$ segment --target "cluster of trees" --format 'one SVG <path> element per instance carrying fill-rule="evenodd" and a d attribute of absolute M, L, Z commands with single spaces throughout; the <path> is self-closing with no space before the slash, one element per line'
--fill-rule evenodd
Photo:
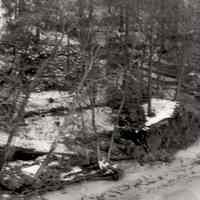
<path fill-rule="evenodd" d="M 190 64 L 189 53 L 191 45 L 191 14 L 194 9 L 180 0 L 108 0 L 6 0 L 1 0 L 5 11 L 5 30 L 0 43 L 0 50 L 2 58 L 5 64 L 0 68 L 1 109 L 5 109 L 5 105 L 9 105 L 9 111 L 1 117 L 1 127 L 8 133 L 9 137 L 2 159 L 0 170 L 8 159 L 12 140 L 24 119 L 25 109 L 31 92 L 38 90 L 57 89 L 65 90 L 74 94 L 74 100 L 63 127 L 68 125 L 73 118 L 77 105 L 81 107 L 86 98 L 91 106 L 92 124 L 94 132 L 97 137 L 97 152 L 100 160 L 100 148 L 98 142 L 98 135 L 95 120 L 95 107 L 98 103 L 99 96 L 104 94 L 104 102 L 111 107 L 114 113 L 114 122 L 118 128 L 127 126 L 139 129 L 144 126 L 145 118 L 141 105 L 144 101 L 148 102 L 148 115 L 152 115 L 151 101 L 152 95 L 161 95 L 161 90 L 170 84 L 169 78 L 176 85 L 174 99 L 179 98 L 185 73 L 190 70 Z M 108 155 L 108 160 L 111 156 L 114 135 L 113 135 Z M 56 144 L 56 140 L 49 153 L 54 151 Z"/>

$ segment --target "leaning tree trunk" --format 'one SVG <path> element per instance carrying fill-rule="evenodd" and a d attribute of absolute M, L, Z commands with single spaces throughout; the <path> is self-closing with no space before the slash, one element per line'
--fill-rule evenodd
<path fill-rule="evenodd" d="M 58 141 L 59 140 L 55 139 L 51 146 L 49 151 L 45 159 L 40 166 L 36 173 L 34 177 L 34 180 L 37 180 L 43 172 L 48 164 L 51 158 L 51 157 L 55 150 L 57 146 Z"/>
<path fill-rule="evenodd" d="M 2 159 L 0 165 L 0 171 L 1 171 L 3 167 L 7 162 L 9 157 L 10 159 L 12 152 L 13 152 L 11 148 L 11 144 L 15 135 L 17 132 L 19 128 L 20 122 L 21 124 L 24 118 L 25 108 L 27 104 L 30 93 L 29 90 L 25 95 L 18 109 L 16 114 L 13 114 L 13 119 L 11 119 L 9 123 L 10 123 L 8 131 L 8 139 L 6 144 L 4 148 Z M 15 100 L 18 101 L 18 99 Z"/>
<path fill-rule="evenodd" d="M 97 131 L 96 122 L 95 106 L 96 102 L 95 104 L 96 100 L 95 101 L 96 97 L 95 95 L 96 95 L 95 89 L 96 91 L 95 85 L 94 83 L 91 87 L 91 92 L 90 99 L 91 109 L 92 107 L 91 112 L 91 114 L 92 118 L 91 116 L 92 127 L 95 135 L 97 139 L 96 144 L 97 142 L 97 161 L 100 161 L 101 159 L 100 141 L 99 136 Z"/>

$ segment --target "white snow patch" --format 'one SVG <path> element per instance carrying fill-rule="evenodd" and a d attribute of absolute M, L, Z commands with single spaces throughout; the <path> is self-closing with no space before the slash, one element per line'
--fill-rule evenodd
<path fill-rule="evenodd" d="M 0 60 L 0 69 L 2 69 L 6 64 L 4 61 Z"/>
<path fill-rule="evenodd" d="M 40 156 L 35 160 L 40 163 L 41 163 L 46 159 L 47 155 L 42 155 L 44 156 Z"/>
<path fill-rule="evenodd" d="M 187 75 L 192 76 L 196 76 L 196 73 L 195 72 L 191 72 Z"/>
<path fill-rule="evenodd" d="M 4 177 L 3 178 L 4 182 L 5 181 L 10 179 L 10 176 L 8 175 Z"/>
<path fill-rule="evenodd" d="M 59 162 L 55 161 L 52 162 L 47 165 L 50 167 L 52 167 L 59 166 Z"/>
<path fill-rule="evenodd" d="M 187 75 L 194 77 L 194 78 L 198 78 L 199 79 L 200 78 L 200 74 L 194 71 L 191 72 Z"/>
<path fill-rule="evenodd" d="M 8 194 L 3 194 L 0 196 L 4 199 L 10 199 L 12 197 Z"/>
<path fill-rule="evenodd" d="M 72 174 L 81 172 L 82 170 L 80 167 L 76 166 L 74 167 L 73 167 L 71 171 L 66 173 L 65 172 L 65 176 Z"/>
<path fill-rule="evenodd" d="M 65 181 L 70 180 L 72 180 L 75 176 L 73 174 L 81 172 L 82 170 L 80 167 L 76 166 L 72 168 L 72 170 L 66 173 L 61 173 L 60 175 L 60 179 Z M 73 176 L 70 176 L 71 175 Z"/>
<path fill-rule="evenodd" d="M 59 41 L 60 38 L 61 40 L 62 34 L 63 33 L 50 31 L 48 32 L 43 32 L 43 34 L 41 34 L 41 39 L 44 40 L 48 39 L 52 41 L 56 41 L 55 40 Z M 63 38 L 62 43 L 64 45 L 68 45 L 68 39 L 70 44 L 71 45 L 78 45 L 80 44 L 77 40 L 69 39 L 67 34 L 65 34 Z"/>
<path fill-rule="evenodd" d="M 38 116 L 40 117 L 28 118 L 25 121 L 27 125 L 25 127 L 21 127 L 19 131 L 13 139 L 12 144 L 13 146 L 26 148 L 28 149 L 32 149 L 43 152 L 48 152 L 54 140 L 58 137 L 59 133 L 58 129 L 55 124 L 56 121 L 59 121 L 61 125 L 65 117 L 50 116 L 42 117 Z M 59 141 L 55 151 L 57 153 L 66 153 L 73 154 L 73 152 L 69 150 L 66 146 Z M 4 132 L 0 132 L 1 138 L 0 142 L 0 146 L 2 146 L 6 144 L 8 139 L 8 135 Z"/>
<path fill-rule="evenodd" d="M 15 167 L 25 165 L 33 165 L 34 163 L 34 161 L 25 161 L 20 160 L 16 161 L 7 163 L 10 165 L 8 166 Z"/>
<path fill-rule="evenodd" d="M 75 175 L 71 175 L 73 176 L 65 177 L 61 177 L 60 180 L 65 181 L 69 181 L 74 179 L 75 177 Z"/>
<path fill-rule="evenodd" d="M 0 37 L 0 39 L 5 32 L 4 25 L 5 27 L 6 21 L 6 17 L 3 15 L 6 15 L 4 14 L 8 12 L 6 10 L 3 6 L 3 4 L 1 0 L 0 3 L 0 31 L 1 29 Z"/>
<path fill-rule="evenodd" d="M 149 105 L 145 104 L 143 106 L 145 113 L 146 117 L 146 121 L 145 126 L 148 127 L 152 126 L 152 125 L 157 123 L 165 119 L 167 119 L 171 118 L 178 104 L 178 102 L 164 99 L 160 99 L 154 98 L 151 100 L 152 106 L 152 110 L 155 115 L 156 116 L 150 117 L 147 116 L 147 110 L 148 106 Z"/>
<path fill-rule="evenodd" d="M 74 135 L 76 131 L 78 134 L 82 128 L 82 123 L 81 114 L 77 112 L 77 113 L 72 116 L 73 120 L 73 124 L 68 123 L 70 120 L 70 116 L 68 120 L 66 116 L 55 116 L 47 115 L 43 117 L 39 116 L 30 117 L 25 119 L 25 126 L 21 127 L 14 137 L 12 143 L 13 146 L 26 148 L 44 152 L 48 152 L 50 148 L 53 141 L 60 135 L 61 139 L 68 135 Z M 46 110 L 60 106 L 70 107 L 73 100 L 73 93 L 71 96 L 68 92 L 52 91 L 47 91 L 39 93 L 35 92 L 30 95 L 29 101 L 27 106 L 26 111 Z M 101 108 L 95 108 L 97 132 L 108 131 L 115 129 L 111 122 L 110 117 L 111 109 L 107 107 L 103 107 Z M 87 132 L 93 132 L 92 123 L 92 111 L 89 109 L 83 111 L 85 126 Z M 74 153 L 65 146 L 60 139 L 57 146 L 55 152 L 60 153 L 67 153 L 71 154 Z M 1 130 L 0 135 L 1 135 L 0 146 L 5 145 L 8 139 L 8 134 L 2 131 Z M 62 132 L 58 130 L 57 121 L 60 124 L 61 128 L 66 121 L 67 126 L 63 127 Z M 49 99 L 53 99 L 54 100 L 50 103 Z"/>
<path fill-rule="evenodd" d="M 55 122 L 59 122 L 62 127 L 64 120 L 67 120 L 65 116 L 50 116 L 40 117 L 40 116 L 28 118 L 25 120 L 26 126 L 21 128 L 13 139 L 12 144 L 13 146 L 26 148 L 30 149 L 34 149 L 38 151 L 44 152 L 48 152 L 54 140 L 60 135 L 61 139 L 67 136 L 75 133 L 79 133 L 81 129 L 81 117 L 79 113 L 78 113 L 73 116 L 74 122 L 73 124 L 70 124 L 63 128 L 63 133 L 60 133 L 57 126 L 56 126 Z M 96 119 L 97 132 L 113 130 L 113 126 L 109 117 L 110 109 L 105 107 L 105 108 L 95 108 Z M 85 123 L 86 131 L 91 133 L 93 131 L 92 126 L 92 122 L 91 117 L 92 113 L 90 109 L 83 112 L 83 114 Z M 75 152 L 70 151 L 60 140 L 57 146 L 55 152 L 60 153 L 65 153 L 72 154 Z M 0 134 L 1 135 L 0 146 L 2 146 L 6 144 L 9 135 L 2 131 Z"/>
<path fill-rule="evenodd" d="M 26 109 L 27 111 L 38 110 L 46 110 L 52 108 L 54 108 L 60 106 L 66 106 L 66 107 L 73 101 L 73 97 L 68 92 L 60 91 L 45 91 L 43 92 L 37 92 L 31 93 L 28 104 Z M 53 101 L 51 104 L 49 101 L 51 98 Z"/>
<path fill-rule="evenodd" d="M 21 171 L 25 174 L 30 176 L 34 176 L 40 167 L 40 165 L 32 165 L 34 166 L 26 167 L 22 168 Z"/>
<path fill-rule="evenodd" d="M 107 169 L 110 165 L 110 163 L 104 159 L 98 161 L 99 168 L 103 170 L 103 169 Z"/>

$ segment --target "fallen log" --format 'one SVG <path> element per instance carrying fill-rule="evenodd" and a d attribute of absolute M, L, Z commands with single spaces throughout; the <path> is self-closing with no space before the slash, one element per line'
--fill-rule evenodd
<path fill-rule="evenodd" d="M 37 116 L 44 116 L 48 114 L 53 115 L 63 115 L 70 110 L 69 109 L 68 107 L 61 106 L 57 106 L 59 107 L 56 107 L 48 109 L 41 109 L 34 111 L 36 110 L 32 111 L 27 111 L 24 116 L 26 118 Z M 76 111 L 79 112 L 82 110 L 86 110 L 91 109 L 91 106 L 89 105 L 87 106 L 82 107 L 78 107 L 77 106 Z M 96 104 L 95 107 L 104 107 L 107 105 L 104 103 L 99 103 L 101 104 Z"/>

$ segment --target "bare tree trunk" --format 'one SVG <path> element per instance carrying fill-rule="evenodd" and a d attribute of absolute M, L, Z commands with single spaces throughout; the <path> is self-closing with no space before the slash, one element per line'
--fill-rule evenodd
<path fill-rule="evenodd" d="M 160 84 L 161 76 L 158 72 L 156 79 L 157 79 L 156 82 L 156 90 L 158 96 L 160 93 Z M 159 64 L 160 62 L 162 57 L 161 53 L 157 56 L 159 56 L 158 61 Z"/>
<path fill-rule="evenodd" d="M 152 114 L 152 106 L 151 102 L 152 96 L 152 65 L 153 49 L 153 27 L 151 27 L 150 39 L 149 50 L 149 57 L 148 66 L 149 64 L 148 68 L 149 66 L 148 71 L 148 107 L 147 112 L 148 116 L 151 116 Z"/>
<path fill-rule="evenodd" d="M 117 126 L 118 126 L 120 118 L 121 113 L 123 108 L 125 104 L 127 92 L 127 80 L 128 76 L 127 75 L 129 68 L 130 62 L 128 45 L 129 37 L 129 3 L 127 2 L 125 6 L 125 8 L 121 7 L 120 17 L 121 19 L 120 24 L 121 30 L 122 28 L 126 35 L 122 36 L 122 41 L 124 49 L 124 64 L 123 79 L 122 83 L 123 81 L 121 92 L 122 90 L 122 100 L 118 111 L 117 118 Z M 111 155 L 114 143 L 115 131 L 114 129 L 111 139 L 107 157 L 107 160 L 110 161 L 111 157 Z"/>
<path fill-rule="evenodd" d="M 140 64 L 139 69 L 140 72 L 138 73 L 140 74 L 139 79 L 139 87 L 142 93 L 144 86 L 144 78 L 143 67 L 145 60 L 146 55 L 146 51 L 145 47 L 143 48 L 142 57 L 143 57 Z"/>
<path fill-rule="evenodd" d="M 77 95 L 76 100 L 77 98 L 77 102 L 78 104 L 80 109 L 81 123 L 81 130 L 84 138 L 85 137 L 86 138 L 87 137 L 86 130 L 85 121 L 84 117 L 83 110 L 80 100 L 79 96 L 80 95 L 76 94 Z"/>
<path fill-rule="evenodd" d="M 185 35 L 182 42 L 182 46 L 179 46 L 179 44 L 177 44 L 177 61 L 178 61 L 177 63 L 179 67 L 178 74 L 177 86 L 174 100 L 179 100 L 181 92 L 181 88 L 184 80 L 185 64 L 186 63 L 188 63 L 188 57 L 189 53 L 187 51 L 187 47 L 186 49 L 187 43 L 186 37 Z M 178 21 L 177 24 L 177 34 L 179 30 L 178 29 Z M 177 12 L 179 11 L 177 7 Z M 182 20 L 184 21 L 185 19 L 183 18 Z"/>
<path fill-rule="evenodd" d="M 150 61 L 149 65 L 148 78 L 148 112 L 147 110 L 148 116 L 150 116 L 152 115 L 152 105 L 151 101 L 152 97 L 152 64 Z"/>
<path fill-rule="evenodd" d="M 66 62 L 67 65 L 65 67 L 65 72 L 66 74 L 69 73 L 70 69 L 70 35 L 69 37 L 70 33 L 68 31 L 67 40 L 67 64 Z"/>
<path fill-rule="evenodd" d="M 180 96 L 181 92 L 182 83 L 183 83 L 185 69 L 184 64 L 184 62 L 182 61 L 183 62 L 179 62 L 179 71 L 178 75 L 177 79 L 178 78 L 176 90 L 174 100 L 178 100 Z M 183 59 L 184 53 L 182 53 L 181 57 L 180 55 L 178 56 L 182 58 L 179 59 L 183 60 L 184 58 Z"/>
<path fill-rule="evenodd" d="M 88 96 L 90 96 L 91 112 L 92 116 L 91 114 L 92 117 L 91 120 L 94 133 L 97 138 L 96 142 L 97 144 L 97 160 L 98 162 L 101 158 L 100 142 L 99 136 L 97 131 L 96 122 L 95 106 L 96 102 L 96 91 L 95 93 L 96 87 L 94 83 L 91 83 L 90 89 L 91 91 L 90 90 L 90 95 Z"/>
<path fill-rule="evenodd" d="M 46 167 L 48 164 L 51 158 L 51 157 L 57 146 L 58 141 L 59 140 L 55 139 L 51 146 L 49 151 L 45 159 L 42 163 L 34 176 L 34 180 L 37 180 L 43 172 Z"/>
<path fill-rule="evenodd" d="M 85 40 L 86 38 L 84 36 L 85 32 L 85 28 L 83 22 L 84 18 L 85 18 L 84 14 L 85 6 L 86 2 L 83 0 L 78 0 L 78 7 L 79 23 L 79 30 L 80 28 L 79 35 L 79 39 L 80 43 L 81 51 L 84 51 L 85 47 Z"/>
<path fill-rule="evenodd" d="M 162 58 L 163 51 L 166 51 L 165 46 L 165 39 L 166 35 L 165 24 L 165 16 L 166 18 L 165 10 L 166 6 L 165 1 L 160 1 L 160 19 L 161 17 L 160 22 L 160 33 L 161 31 L 160 38 L 160 43 L 159 41 L 160 50 L 159 48 L 160 52 L 158 54 L 158 63 L 162 64 L 160 62 Z M 157 80 L 156 85 L 157 95 L 159 95 L 160 91 L 160 80 L 161 78 L 160 74 L 157 74 Z"/>
<path fill-rule="evenodd" d="M 108 163 L 110 161 L 113 147 L 114 143 L 115 131 L 117 131 L 118 127 L 117 129 L 113 131 L 111 138 L 108 152 L 107 159 Z M 119 122 L 120 116 L 126 100 L 126 96 L 124 93 L 123 96 L 118 112 L 117 117 L 117 124 L 119 124 Z"/>
<path fill-rule="evenodd" d="M 17 93 L 14 97 L 16 97 L 14 104 L 14 113 L 11 113 L 11 119 L 9 119 L 7 128 L 8 138 L 7 142 L 4 148 L 4 152 L 2 160 L 0 166 L 0 171 L 1 171 L 3 167 L 7 162 L 8 158 L 12 157 L 10 153 L 12 152 L 11 148 L 11 144 L 16 133 L 17 133 L 18 129 L 24 118 L 25 110 L 26 105 L 27 105 L 30 94 L 30 92 L 29 88 L 26 88 L 24 92 L 23 92 L 24 88 L 21 88 Z M 24 95 L 22 98 L 22 92 Z M 20 103 L 19 104 L 19 105 L 16 104 Z M 22 99 L 22 102 L 21 100 Z"/>

